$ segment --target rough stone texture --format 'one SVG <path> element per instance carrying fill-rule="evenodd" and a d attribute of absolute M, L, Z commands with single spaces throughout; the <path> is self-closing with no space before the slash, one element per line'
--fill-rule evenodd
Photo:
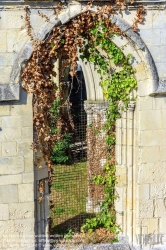
<path fill-rule="evenodd" d="M 0 101 L 6 101 L 15 100 L 19 100 L 20 96 L 20 86 L 17 84 L 0 84 Z"/>
<path fill-rule="evenodd" d="M 8 105 L 1 105 L 0 108 L 0 116 L 6 116 L 10 115 L 10 113 L 11 107 Z"/>
<path fill-rule="evenodd" d="M 32 218 L 33 216 L 34 210 L 34 206 L 33 202 L 28 202 L 24 203 L 13 203 L 9 204 L 9 216 L 11 220 L 16 219 L 23 219 Z"/>
<path fill-rule="evenodd" d="M 138 169 L 138 182 L 141 183 L 153 183 L 166 182 L 166 178 L 165 174 L 166 168 L 165 162 L 161 162 L 149 163 L 150 162 L 143 164 L 142 162 L 141 166 Z"/>
<path fill-rule="evenodd" d="M 166 182 L 162 182 L 164 183 L 151 184 L 150 197 L 155 199 L 158 198 L 156 199 L 164 198 L 166 195 Z"/>
<path fill-rule="evenodd" d="M 21 118 L 20 116 L 6 116 L 8 117 L 4 116 L 6 117 L 2 117 L 2 126 L 6 128 L 10 128 L 14 127 L 12 128 L 17 128 L 22 127 L 22 123 Z"/>
<path fill-rule="evenodd" d="M 5 220 L 9 220 L 9 209 L 8 204 L 0 204 L 0 219 L 1 221 Z"/>
<path fill-rule="evenodd" d="M 0 173 L 1 175 L 18 174 L 23 172 L 24 170 L 24 161 L 23 157 L 18 156 L 16 157 L 6 157 L 0 158 Z"/>
<path fill-rule="evenodd" d="M 2 145 L 2 157 L 9 156 L 16 156 L 17 154 L 16 147 L 17 149 L 16 142 L 4 142 Z"/>
<path fill-rule="evenodd" d="M 25 173 L 24 175 L 23 173 L 23 178 L 22 182 L 25 183 L 31 183 L 32 182 L 33 184 L 34 180 L 34 174 L 32 173 Z"/>
<path fill-rule="evenodd" d="M 154 208 L 153 201 L 152 199 L 144 200 L 143 199 L 139 201 L 139 217 L 142 218 L 153 218 L 153 212 Z"/>
<path fill-rule="evenodd" d="M 0 178 L 0 185 L 17 184 L 23 183 L 22 182 L 22 174 L 12 175 L 7 174 L 5 175 L 1 175 Z"/>
<path fill-rule="evenodd" d="M 33 50 L 32 44 L 31 43 L 27 43 L 23 48 L 19 54 L 17 58 L 14 63 L 14 68 L 13 66 L 12 71 L 10 77 L 10 83 L 14 83 L 16 78 L 19 73 L 21 69 L 22 64 L 24 61 L 29 59 L 32 54 Z"/>
<path fill-rule="evenodd" d="M 6 204 L 14 202 L 18 202 L 18 190 L 17 185 L 4 185 L 0 186 L 0 204 Z"/>
<path fill-rule="evenodd" d="M 45 23 L 41 29 L 37 32 L 36 37 L 41 40 L 43 40 L 46 36 L 51 31 L 53 27 L 61 23 L 59 22 L 61 21 L 59 17 L 55 19 L 55 18 L 54 14 L 53 16 L 49 17 L 51 22 L 49 23 Z"/>
<path fill-rule="evenodd" d="M 159 129 L 157 130 L 164 128 L 163 119 L 163 115 L 162 110 L 149 110 L 148 112 L 144 110 L 145 111 L 140 111 L 140 126 L 141 130 L 152 130 L 152 129 L 154 130 Z M 155 116 L 155 120 L 154 118 Z"/>
<path fill-rule="evenodd" d="M 33 202 L 34 200 L 34 195 L 32 191 L 34 191 L 34 187 L 33 183 L 29 183 L 27 184 L 19 184 L 18 187 L 18 192 L 19 202 L 29 202 L 27 201 Z M 30 181 L 32 182 L 32 180 Z"/>

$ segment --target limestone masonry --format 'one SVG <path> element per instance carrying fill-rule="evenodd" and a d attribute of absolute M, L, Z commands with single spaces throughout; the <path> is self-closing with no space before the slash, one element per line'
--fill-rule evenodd
<path fill-rule="evenodd" d="M 135 75 L 138 83 L 138 91 L 131 94 L 137 97 L 136 102 L 131 102 L 126 112 L 122 113 L 116 127 L 117 139 L 116 150 L 118 183 L 116 188 L 119 198 L 116 203 L 117 221 L 122 227 L 121 237 L 131 245 L 138 249 L 143 245 L 142 239 L 138 240 L 138 235 L 162 234 L 162 245 L 158 243 L 158 248 L 166 249 L 166 16 L 165 1 L 150 1 L 144 4 L 147 11 L 144 23 L 139 25 L 139 30 L 135 34 L 131 28 L 136 10 L 133 6 L 121 14 L 115 15 L 112 19 L 126 35 L 124 39 L 115 36 L 114 41 L 118 47 L 124 46 L 124 54 L 131 53 L 135 59 L 132 64 L 136 71 Z M 48 174 L 45 165 L 41 160 L 43 168 L 35 170 L 33 162 L 34 154 L 31 145 L 33 141 L 33 125 L 32 96 L 25 93 L 21 87 L 20 73 L 21 67 L 31 56 L 33 49 L 25 27 L 25 18 L 24 4 L 30 5 L 31 14 L 31 22 L 33 29 L 33 35 L 43 40 L 48 32 L 56 25 L 66 23 L 82 11 L 84 4 L 74 1 L 69 3 L 67 7 L 55 18 L 51 6 L 58 3 L 50 1 L 44 3 L 40 1 L 35 2 L 29 1 L 23 3 L 18 1 L 0 1 L 0 249 L 13 250 L 35 250 L 35 245 L 35 235 L 42 235 L 49 242 L 48 228 L 49 212 L 49 195 L 47 183 Z M 90 65 L 82 65 L 88 92 L 87 97 L 94 102 L 101 100 L 102 96 L 101 90 L 96 86 L 99 80 Z M 45 186 L 44 201 L 39 204 L 37 200 L 39 195 L 37 185 L 41 179 L 45 180 Z M 50 17 L 51 22 L 47 23 L 38 14 L 39 9 Z M 49 249 L 48 244 L 41 248 L 37 247 L 36 249 Z M 36 245 L 40 244 L 36 237 Z"/>

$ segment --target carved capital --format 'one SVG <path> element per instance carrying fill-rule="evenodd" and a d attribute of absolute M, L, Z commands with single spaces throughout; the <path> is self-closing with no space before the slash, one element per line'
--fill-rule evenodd
<path fill-rule="evenodd" d="M 84 104 L 84 108 L 87 114 L 97 113 L 101 114 L 105 114 L 108 106 L 108 102 L 100 101 L 85 101 Z"/>
<path fill-rule="evenodd" d="M 130 101 L 130 103 L 128 105 L 128 110 L 130 111 L 134 111 L 135 107 L 135 101 Z"/>

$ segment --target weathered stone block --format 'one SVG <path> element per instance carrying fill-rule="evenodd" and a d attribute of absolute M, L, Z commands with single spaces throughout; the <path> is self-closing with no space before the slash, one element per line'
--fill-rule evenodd
<path fill-rule="evenodd" d="M 19 155 L 27 157 L 33 157 L 33 150 L 31 146 L 32 144 L 33 139 L 31 142 L 18 142 L 17 145 L 17 149 L 18 155 Z M 33 136 L 33 133 L 32 134 Z"/>
<path fill-rule="evenodd" d="M 116 192 L 118 196 L 117 200 L 115 202 L 115 208 L 117 212 L 123 212 L 125 210 L 124 205 L 124 195 L 125 189 L 124 188 L 116 187 Z"/>
<path fill-rule="evenodd" d="M 153 108 L 154 110 L 159 109 L 166 109 L 166 97 L 162 96 L 155 96 L 157 97 L 153 98 Z M 163 115 L 164 117 L 164 114 Z"/>
<path fill-rule="evenodd" d="M 160 63 L 162 62 L 157 63 L 156 61 L 156 65 L 155 63 L 159 77 L 162 77 L 160 78 L 165 77 L 165 73 L 166 63 Z"/>
<path fill-rule="evenodd" d="M 153 30 L 156 29 L 154 30 L 158 29 L 156 30 L 165 29 L 166 27 L 165 12 L 164 12 L 160 10 L 156 11 L 154 11 L 152 16 Z"/>
<path fill-rule="evenodd" d="M 10 75 L 12 67 L 13 66 L 0 66 L 0 84 L 8 84 L 10 79 Z"/>
<path fill-rule="evenodd" d="M 166 146 L 161 146 L 163 147 L 160 147 L 159 151 L 159 155 L 160 161 L 166 162 Z"/>
<path fill-rule="evenodd" d="M 18 115 L 23 116 L 27 116 L 27 120 L 31 115 L 31 119 L 33 119 L 32 116 L 33 118 L 32 109 L 32 95 L 28 94 L 27 96 L 26 92 L 24 97 L 22 98 L 24 98 L 23 101 L 25 102 L 20 105 L 12 105 L 11 108 L 11 115 L 13 116 Z M 27 104 L 24 103 L 27 101 Z"/>
<path fill-rule="evenodd" d="M 62 10 L 58 16 L 58 18 L 61 22 L 63 24 L 67 23 L 70 19 L 70 15 L 69 10 Z"/>
<path fill-rule="evenodd" d="M 33 183 L 28 183 L 30 184 L 19 184 L 18 187 L 18 192 L 19 202 L 23 202 L 34 201 L 34 187 Z"/>
<path fill-rule="evenodd" d="M 7 117 L 3 117 L 2 120 L 2 125 L 4 128 L 17 127 L 17 128 L 22 126 L 21 116 L 9 116 Z"/>
<path fill-rule="evenodd" d="M 0 131 L 0 136 L 1 142 L 2 142 L 11 141 L 9 142 L 16 141 L 21 141 L 21 128 L 2 128 L 2 131 Z"/>
<path fill-rule="evenodd" d="M 17 155 L 17 153 L 16 148 L 17 150 L 16 142 L 3 142 L 2 145 L 2 154 L 3 158 L 5 156 L 13 156 Z"/>
<path fill-rule="evenodd" d="M 29 183 L 34 182 L 34 173 L 25 173 L 27 174 L 23 174 L 23 183 Z"/>
<path fill-rule="evenodd" d="M 152 218 L 153 216 L 154 207 L 153 206 L 153 200 L 140 200 L 139 205 L 139 217 L 142 218 Z"/>
<path fill-rule="evenodd" d="M 157 130 L 145 130 L 140 132 L 141 139 L 140 144 L 142 146 L 154 146 L 159 145 L 161 146 L 166 145 L 166 131 L 164 130 L 159 129 Z M 161 125 L 161 123 L 163 122 L 159 121 L 160 125 Z M 156 122 L 157 123 L 156 125 L 157 127 L 158 122 Z M 156 119 L 155 117 L 154 119 Z M 155 120 L 154 122 L 155 124 Z"/>
<path fill-rule="evenodd" d="M 135 70 L 135 67 L 138 67 L 136 66 L 142 63 L 142 61 L 140 57 L 132 43 L 128 42 L 128 44 L 124 45 L 123 52 L 127 57 L 130 53 L 131 55 L 131 50 L 132 52 L 132 59 L 131 57 L 130 62 L 132 66 L 132 68 L 133 66 Z M 119 48 L 119 44 L 117 41 L 117 45 Z"/>
<path fill-rule="evenodd" d="M 19 100 L 20 98 L 20 85 L 16 84 L 0 84 L 0 101 L 6 101 L 15 100 Z"/>
<path fill-rule="evenodd" d="M 15 232 L 20 232 L 18 233 L 33 231 L 34 229 L 34 218 L 27 218 L 29 219 L 15 220 L 14 222 L 15 228 Z"/>
<path fill-rule="evenodd" d="M 10 157 L 0 158 L 0 173 L 1 175 L 5 174 L 3 175 L 15 174 L 22 173 L 24 170 L 24 161 L 23 157 L 17 156 L 19 157 Z"/>
<path fill-rule="evenodd" d="M 144 49 L 145 48 L 145 44 L 142 39 L 138 34 L 134 32 L 132 28 L 130 27 L 131 28 L 125 31 L 125 32 L 128 37 L 139 47 L 137 48 Z"/>
<path fill-rule="evenodd" d="M 129 24 L 127 22 L 123 22 L 125 21 L 120 17 L 117 15 L 115 15 L 116 19 L 115 22 L 116 20 L 116 25 L 123 31 L 125 32 L 126 31 L 130 29 L 131 28 Z M 112 20 L 112 17 L 111 18 Z"/>
<path fill-rule="evenodd" d="M 26 173 L 33 172 L 34 168 L 33 158 L 31 157 L 26 157 L 28 156 L 24 157 L 25 172 Z"/>
<path fill-rule="evenodd" d="M 13 220 L 9 220 L 7 221 L 0 221 L 0 233 L 1 235 L 5 233 L 4 237 L 5 235 L 6 237 L 12 234 L 16 234 L 14 233 L 15 231 L 14 221 Z"/>
<path fill-rule="evenodd" d="M 166 217 L 164 213 L 164 217 L 163 215 L 162 219 L 160 219 L 160 233 L 164 234 L 164 236 L 165 236 L 165 231 L 166 233 L 165 229 L 166 221 Z M 166 243 L 166 237 L 165 237 L 164 238 Z"/>
<path fill-rule="evenodd" d="M 73 4 L 72 1 L 69 5 L 69 9 L 70 19 L 75 17 L 76 16 L 81 13 L 82 6 L 81 5 L 79 2 Z"/>
<path fill-rule="evenodd" d="M 20 52 L 17 57 L 15 61 L 11 72 L 10 79 L 10 83 L 14 83 L 16 78 L 19 73 L 21 69 L 21 66 L 24 61 L 29 59 L 33 51 L 33 48 L 31 43 L 30 42 L 26 44 L 25 45 Z"/>
<path fill-rule="evenodd" d="M 6 74 L 7 75 L 9 76 L 12 68 L 12 66 L 7 66 L 3 67 L 5 66 L 0 66 L 0 75 L 3 75 L 4 78 Z M 4 80 L 1 78 L 0 82 L 1 82 Z M 7 83 L 6 81 L 5 83 Z"/>
<path fill-rule="evenodd" d="M 34 230 L 30 231 L 27 232 L 25 231 L 19 234 L 20 236 L 20 243 L 21 241 L 20 245 L 24 248 L 21 249 L 26 250 L 24 249 L 33 250 L 35 249 L 35 239 Z"/>
<path fill-rule="evenodd" d="M 155 199 L 155 203 L 154 208 L 155 208 L 154 212 L 154 216 L 160 218 L 158 217 L 162 218 L 163 216 L 164 214 L 165 216 L 166 210 L 166 199 L 164 198 L 165 199 L 161 198 L 163 199 Z"/>
<path fill-rule="evenodd" d="M 159 219 L 157 218 L 151 218 L 149 219 L 148 220 L 148 234 L 154 234 L 155 231 L 155 234 L 159 233 L 158 228 Z"/>
<path fill-rule="evenodd" d="M 0 24 L 1 29 L 21 29 L 25 28 L 25 21 L 23 17 L 25 17 L 25 11 L 21 10 L 11 10 L 8 12 L 2 10 L 1 15 L 1 26 Z"/>
<path fill-rule="evenodd" d="M 115 35 L 112 39 L 113 42 L 119 47 L 124 47 L 128 45 L 129 43 L 129 41 L 127 40 L 128 39 L 122 36 Z"/>
<path fill-rule="evenodd" d="M 150 195 L 150 185 L 148 184 L 143 184 L 139 185 L 139 199 L 144 200 L 142 199 L 147 200 L 148 200 Z"/>
<path fill-rule="evenodd" d="M 116 174 L 117 182 L 118 182 L 117 186 L 120 187 L 126 186 L 127 182 L 127 168 L 125 167 L 121 167 L 117 166 L 116 169 Z"/>
<path fill-rule="evenodd" d="M 22 182 L 22 175 L 20 174 L 17 175 L 4 175 L 0 176 L 0 185 L 17 184 L 23 183 Z"/>
<path fill-rule="evenodd" d="M 0 56 L 0 66 L 10 66 L 11 65 L 12 66 L 14 61 L 14 57 L 12 53 L 1 53 Z"/>
<path fill-rule="evenodd" d="M 166 36 L 165 29 L 161 29 L 161 45 L 165 45 L 166 43 Z"/>
<path fill-rule="evenodd" d="M 0 186 L 0 202 L 1 204 L 5 203 L 9 204 L 8 203 L 18 202 L 18 186 L 16 185 L 4 185 Z"/>
<path fill-rule="evenodd" d="M 143 29 L 145 30 L 140 30 L 140 35 L 145 43 L 147 44 L 145 45 L 160 45 L 160 30 L 158 29 Z"/>
<path fill-rule="evenodd" d="M 33 125 L 33 117 L 31 116 L 26 117 L 28 116 L 23 116 L 21 117 L 22 121 L 22 126 L 25 127 L 32 127 Z"/>
<path fill-rule="evenodd" d="M 141 164 L 141 165 L 138 170 L 138 183 L 155 183 L 166 182 L 166 176 L 165 174 L 166 170 L 166 166 L 165 162 L 158 162 L 156 163 L 151 163 Z"/>
<path fill-rule="evenodd" d="M 11 109 L 9 105 L 0 105 L 0 116 L 6 116 L 10 115 L 10 113 Z M 1 132 L 1 131 L 0 130 L 0 132 Z"/>
<path fill-rule="evenodd" d="M 138 87 L 138 92 L 137 92 L 139 96 L 139 97 L 143 97 L 148 96 L 151 91 L 150 91 L 151 89 L 152 81 L 149 79 L 145 80 L 142 81 L 140 79 L 137 83 Z M 146 80 L 146 85 L 145 83 Z"/>
<path fill-rule="evenodd" d="M 140 130 L 162 129 L 164 127 L 163 122 L 163 115 L 161 110 L 142 110 L 144 111 L 140 111 Z"/>
<path fill-rule="evenodd" d="M 45 23 L 39 32 L 37 32 L 37 34 L 34 35 L 40 40 L 43 40 L 46 36 L 52 29 L 53 27 L 59 24 L 60 24 L 60 19 L 56 18 L 55 20 L 55 15 L 53 15 L 48 18 L 50 18 L 50 22 L 49 23 Z"/>
<path fill-rule="evenodd" d="M 157 45 L 153 46 L 148 46 L 148 48 L 152 56 L 155 60 L 155 62 L 163 62 L 162 58 L 163 60 L 161 53 L 161 47 Z"/>
<path fill-rule="evenodd" d="M 166 184 L 165 182 L 163 183 L 151 184 L 150 189 L 150 198 L 153 199 L 157 199 L 162 198 L 166 196 Z"/>
<path fill-rule="evenodd" d="M 25 203 L 13 203 L 9 204 L 9 215 L 10 219 L 22 219 L 33 218 L 34 216 L 34 202 L 27 202 Z"/>
<path fill-rule="evenodd" d="M 0 52 L 6 52 L 7 50 L 6 37 L 6 30 L 2 30 L 0 31 L 1 33 L 0 46 Z"/>
<path fill-rule="evenodd" d="M 26 29 L 22 30 L 18 29 L 11 29 L 7 30 L 7 51 L 10 52 L 18 52 L 20 51 L 20 47 L 21 49 L 25 43 L 29 40 L 29 35 L 28 37 L 27 31 Z"/>
<path fill-rule="evenodd" d="M 9 209 L 8 204 L 0 204 L 0 221 L 7 220 L 9 219 Z"/>
<path fill-rule="evenodd" d="M 140 162 L 145 163 L 158 162 L 160 158 L 159 157 L 159 147 L 157 146 L 153 146 L 155 147 L 145 147 L 141 149 L 142 153 L 141 151 L 141 157 Z"/>
<path fill-rule="evenodd" d="M 147 97 L 139 97 L 139 100 L 140 110 L 152 110 L 153 108 L 153 99 L 155 99 L 149 96 L 145 96 Z"/>
<path fill-rule="evenodd" d="M 26 127 L 22 128 L 22 140 L 25 141 L 31 141 L 32 143 L 33 139 L 33 127 Z"/>

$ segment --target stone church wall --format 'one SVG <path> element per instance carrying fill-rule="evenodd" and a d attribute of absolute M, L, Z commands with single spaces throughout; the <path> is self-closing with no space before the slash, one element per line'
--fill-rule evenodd
<path fill-rule="evenodd" d="M 156 94 L 149 96 L 149 87 L 152 83 L 144 59 L 139 56 L 142 62 L 137 69 L 137 80 L 144 79 L 138 83 L 137 99 L 134 107 L 130 106 L 128 110 L 117 123 L 117 134 L 118 138 L 117 147 L 122 157 L 122 161 L 117 154 L 117 177 L 119 181 L 117 185 L 117 191 L 120 197 L 116 204 L 118 213 L 117 220 L 121 225 L 123 230 L 122 236 L 128 237 L 130 243 L 136 246 L 143 243 L 138 243 L 136 235 L 145 234 L 165 234 L 163 241 L 166 245 L 166 176 L 165 172 L 166 168 L 166 97 L 164 81 L 166 77 L 166 12 L 163 4 L 159 5 L 154 3 L 154 5 L 147 5 L 147 10 L 146 21 L 140 25 L 138 32 L 151 53 L 158 73 L 154 77 L 160 83 L 159 87 L 162 88 L 162 93 Z M 20 249 L 34 249 L 34 237 L 36 233 L 46 234 L 48 230 L 47 225 L 47 220 L 49 216 L 49 211 L 47 210 L 44 215 L 39 215 L 39 210 L 42 214 L 43 208 L 48 208 L 48 190 L 46 190 L 45 197 L 45 204 L 36 205 L 38 196 L 37 187 L 39 180 L 43 179 L 47 180 L 47 172 L 45 166 L 40 170 L 34 169 L 33 161 L 34 157 L 31 147 L 33 140 L 33 129 L 32 96 L 26 94 L 23 90 L 19 90 L 20 79 L 16 72 L 20 66 L 16 60 L 24 44 L 28 44 L 29 38 L 26 31 L 24 18 L 25 12 L 22 5 L 18 6 L 13 4 L 7 5 L 1 3 L 0 8 L 0 98 L 1 99 L 0 106 L 0 249 Z M 38 15 L 38 9 L 42 8 L 42 12 L 48 15 L 52 15 L 52 10 L 49 4 L 43 5 L 38 2 L 37 6 L 33 4 L 31 7 L 31 21 L 34 35 L 40 35 L 39 30 L 45 25 L 45 21 Z M 132 25 L 135 13 L 135 9 L 131 8 L 121 15 L 122 18 Z M 23 244 L 25 238 L 32 243 L 32 247 L 28 242 L 28 248 L 25 239 L 25 244 Z M 15 64 L 15 76 L 12 75 L 12 69 Z M 61 14 L 61 20 L 65 20 L 65 15 Z M 13 87 L 7 85 L 14 83 Z M 35 217 L 37 224 L 35 230 Z M 132 54 L 131 48 L 128 52 Z M 138 52 L 142 50 L 137 48 Z M 15 248 L 11 244 L 15 244 Z"/>

